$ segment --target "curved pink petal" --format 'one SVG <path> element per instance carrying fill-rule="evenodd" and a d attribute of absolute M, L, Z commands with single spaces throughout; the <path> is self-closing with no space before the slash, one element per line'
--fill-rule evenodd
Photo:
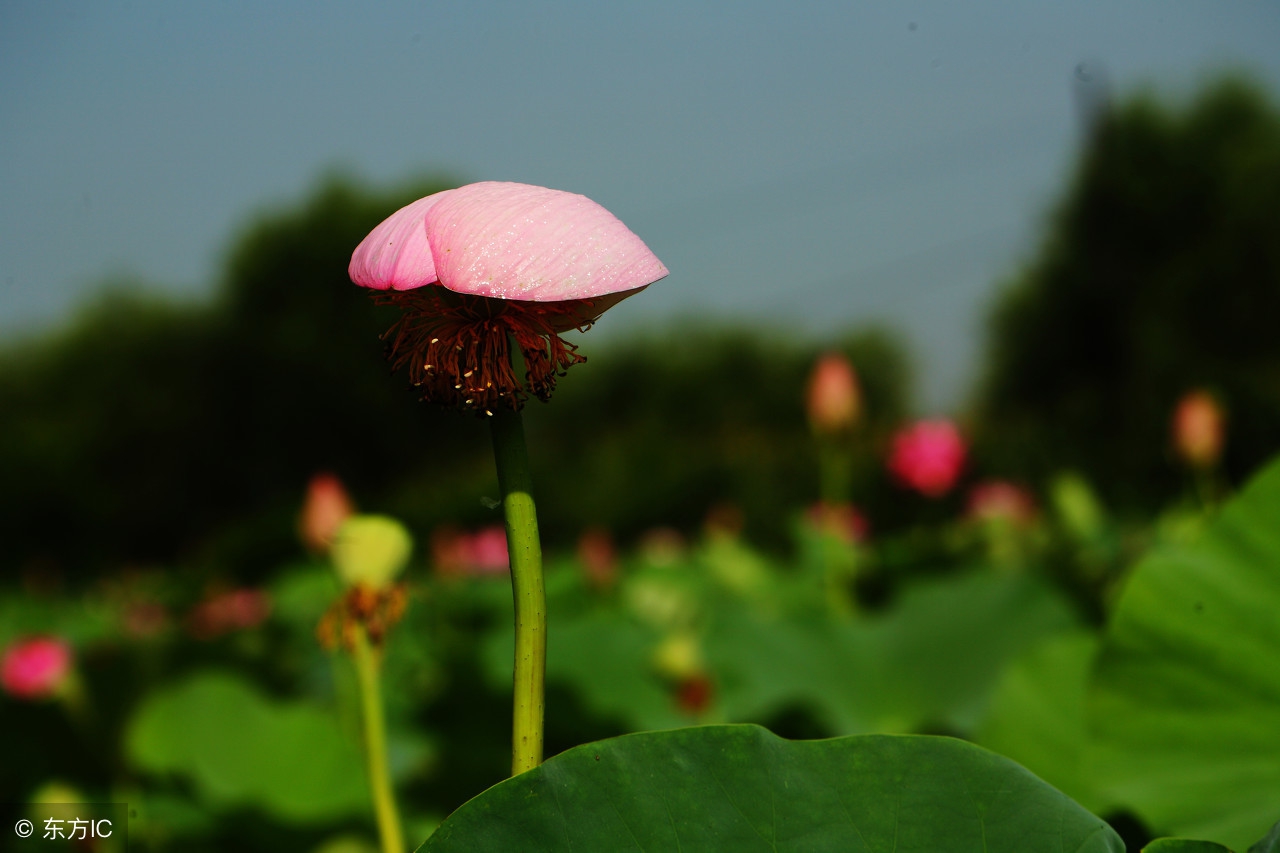
<path fill-rule="evenodd" d="M 667 269 L 638 237 L 602 206 L 581 195 L 517 183 L 481 182 L 441 194 L 425 214 L 425 229 L 439 282 L 448 289 L 463 294 L 528 301 L 547 302 L 590 299 L 624 291 L 637 290 L 669 274 Z"/>
<path fill-rule="evenodd" d="M 379 290 L 408 290 L 437 282 L 437 274 L 424 225 L 424 214 L 454 190 L 447 190 L 418 200 L 402 208 L 375 227 L 354 251 L 349 267 L 349 277 L 358 285 Z"/>

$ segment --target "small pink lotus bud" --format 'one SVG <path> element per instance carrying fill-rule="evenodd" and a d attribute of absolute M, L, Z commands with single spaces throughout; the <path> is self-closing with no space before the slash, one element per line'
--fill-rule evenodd
<path fill-rule="evenodd" d="M 1175 411 L 1172 427 L 1174 447 L 1180 458 L 1193 468 L 1208 468 L 1217 463 L 1221 456 L 1225 438 L 1225 415 L 1220 405 L 1213 396 L 1202 390 L 1195 390 L 1184 395 L 1179 402 Z"/>
<path fill-rule="evenodd" d="M 932 498 L 941 497 L 953 487 L 960 475 L 967 453 L 966 446 L 956 426 L 948 420 L 918 421 L 894 435 L 888 468 L 899 484 Z"/>
<path fill-rule="evenodd" d="M 851 430 L 856 423 L 861 412 L 861 395 L 860 386 L 854 368 L 844 356 L 837 353 L 830 353 L 817 360 L 810 376 L 807 393 L 807 408 L 809 421 L 813 430 L 820 434 L 835 434 Z"/>
<path fill-rule="evenodd" d="M 339 528 L 346 519 L 354 513 L 354 506 L 341 481 L 333 474 L 321 473 L 312 477 L 308 485 L 305 502 L 299 521 L 299 533 L 305 545 L 314 552 L 323 553 L 328 551 Z"/>
<path fill-rule="evenodd" d="M 1035 501 L 1025 488 L 1004 480 L 987 480 L 976 484 L 968 491 L 967 514 L 970 518 L 981 521 L 1007 521 L 1016 525 L 1024 525 L 1034 520 L 1036 513 Z"/>
<path fill-rule="evenodd" d="M 0 664 L 0 683 L 8 693 L 18 698 L 31 700 L 49 697 L 56 693 L 69 675 L 72 661 L 71 647 L 61 639 L 50 637 L 38 637 L 18 641 L 10 645 L 6 651 Z"/>
<path fill-rule="evenodd" d="M 587 529 L 580 535 L 577 546 L 577 556 L 589 584 L 596 589 L 607 589 L 615 584 L 618 574 L 618 560 L 616 548 L 612 538 L 607 530 L 599 527 Z"/>

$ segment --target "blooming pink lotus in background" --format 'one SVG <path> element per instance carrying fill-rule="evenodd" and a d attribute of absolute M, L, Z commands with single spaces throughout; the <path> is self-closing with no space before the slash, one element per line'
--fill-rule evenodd
<path fill-rule="evenodd" d="M 967 516 L 980 521 L 993 521 L 1004 520 L 1017 525 L 1024 525 L 1034 521 L 1036 514 L 1036 504 L 1030 493 L 1022 487 L 1006 480 L 987 480 L 976 484 L 969 490 L 967 502 Z"/>
<path fill-rule="evenodd" d="M 808 418 L 812 429 L 819 434 L 837 434 L 851 429 L 856 423 L 861 411 L 861 392 L 856 373 L 850 361 L 839 353 L 829 353 L 820 358 L 815 364 L 810 377 L 806 396 Z"/>
<path fill-rule="evenodd" d="M 929 497 L 938 498 L 950 491 L 960 476 L 967 453 L 966 445 L 956 426 L 949 420 L 924 420 L 915 423 L 899 431 L 893 438 L 888 468 L 899 484 Z"/>
<path fill-rule="evenodd" d="M 433 560 L 437 572 L 446 576 L 481 575 L 506 575 L 510 569 L 509 554 L 505 530 L 502 526 L 493 525 L 469 534 L 446 528 L 437 530 L 432 539 Z"/>
<path fill-rule="evenodd" d="M 353 282 L 376 291 L 379 301 L 401 306 L 406 313 L 386 334 L 394 367 L 407 365 L 411 381 L 428 401 L 463 409 L 490 412 L 497 404 L 519 409 L 528 392 L 547 400 L 554 388 L 557 375 L 583 358 L 558 333 L 591 325 L 606 309 L 669 273 L 643 242 L 607 210 L 584 196 L 518 183 L 482 182 L 440 192 L 409 204 L 378 225 L 354 251 L 348 272 Z M 510 338 L 524 354 L 525 378 L 518 377 L 511 365 Z"/>
<path fill-rule="evenodd" d="M 1217 400 L 1206 391 L 1197 390 L 1186 393 L 1179 401 L 1174 414 L 1172 426 L 1174 447 L 1179 457 L 1190 466 L 1196 468 L 1210 468 L 1220 459 L 1225 438 L 1225 415 Z"/>
<path fill-rule="evenodd" d="M 63 640 L 51 637 L 37 637 L 13 642 L 5 652 L 0 667 L 0 682 L 7 693 L 22 699 L 38 699 L 52 696 L 66 680 L 70 672 L 73 657 L 71 647 Z"/>
<path fill-rule="evenodd" d="M 299 521 L 299 533 L 305 545 L 311 550 L 318 553 L 327 552 L 339 528 L 346 519 L 354 513 L 354 506 L 342 482 L 334 474 L 320 473 L 312 477 L 308 485 L 304 504 Z"/>

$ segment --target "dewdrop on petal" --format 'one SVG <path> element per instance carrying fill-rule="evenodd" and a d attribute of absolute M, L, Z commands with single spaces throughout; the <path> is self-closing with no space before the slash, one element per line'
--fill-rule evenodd
<path fill-rule="evenodd" d="M 440 192 L 411 203 L 377 226 L 354 251 L 348 271 L 353 283 L 375 290 L 375 301 L 403 308 L 403 315 L 384 336 L 394 368 L 406 367 L 411 382 L 428 402 L 489 415 L 499 406 L 519 410 L 530 393 L 546 401 L 566 368 L 584 360 L 560 333 L 589 327 L 606 309 L 667 275 L 667 269 L 640 239 L 607 210 L 584 196 L 518 183 L 482 182 Z M 512 344 L 521 351 L 524 376 L 519 376 L 512 363 Z"/>

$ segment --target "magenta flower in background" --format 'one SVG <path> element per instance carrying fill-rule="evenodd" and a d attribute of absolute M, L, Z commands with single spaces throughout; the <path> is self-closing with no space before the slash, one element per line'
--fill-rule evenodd
<path fill-rule="evenodd" d="M 5 652 L 0 667 L 0 682 L 6 692 L 20 699 L 38 699 L 54 695 L 70 673 L 72 658 L 71 647 L 63 640 L 51 637 L 37 637 L 13 642 Z"/>
<path fill-rule="evenodd" d="M 447 528 L 437 529 L 432 540 L 433 562 L 437 572 L 446 576 L 479 576 L 506 575 L 510 569 L 508 546 L 505 530 L 502 526 L 494 525 L 469 533 Z"/>
<path fill-rule="evenodd" d="M 402 208 L 374 229 L 354 251 L 348 272 L 354 283 L 372 289 L 378 301 L 403 307 L 404 315 L 386 334 L 394 367 L 407 366 L 411 380 L 426 401 L 489 414 L 496 405 L 519 409 L 529 393 L 547 400 L 564 369 L 583 360 L 559 333 L 589 327 L 603 311 L 669 273 L 643 242 L 607 210 L 584 196 L 518 183 L 482 182 L 434 194 Z M 511 363 L 511 339 L 523 354 L 525 377 L 518 377 Z"/>
<path fill-rule="evenodd" d="M 940 497 L 950 491 L 960 476 L 967 453 L 966 445 L 956 426 L 949 420 L 926 420 L 917 422 L 899 431 L 893 438 L 888 468 L 898 484 L 932 498 Z"/>

